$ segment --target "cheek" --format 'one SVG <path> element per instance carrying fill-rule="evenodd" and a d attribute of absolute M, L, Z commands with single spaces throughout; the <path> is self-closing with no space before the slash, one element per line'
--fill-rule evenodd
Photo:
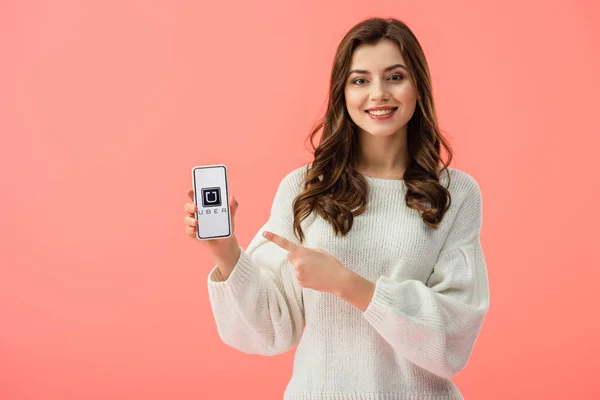
<path fill-rule="evenodd" d="M 356 91 L 349 90 L 345 92 L 346 105 L 348 109 L 348 111 L 353 113 L 360 109 L 363 101 L 362 97 L 359 92 L 358 94 Z"/>
<path fill-rule="evenodd" d="M 412 104 L 416 102 L 416 92 L 412 86 L 403 86 L 398 88 L 398 90 L 395 95 L 396 98 L 403 104 L 407 106 L 411 106 Z"/>

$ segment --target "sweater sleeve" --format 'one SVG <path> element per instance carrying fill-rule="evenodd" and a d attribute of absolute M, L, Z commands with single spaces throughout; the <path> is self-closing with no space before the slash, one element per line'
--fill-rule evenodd
<path fill-rule="evenodd" d="M 478 184 L 472 179 L 473 184 L 461 204 L 434 266 L 433 271 L 426 283 L 419 280 L 398 281 L 382 275 L 376 282 L 375 293 L 363 316 L 393 348 L 398 353 L 417 365 L 439 376 L 450 379 L 457 375 L 465 366 L 472 352 L 489 307 L 489 288 L 487 270 L 480 241 L 482 218 L 482 199 Z"/>
<path fill-rule="evenodd" d="M 293 234 L 293 226 L 292 203 L 300 184 L 299 174 L 291 172 L 282 180 L 275 195 L 268 220 L 259 230 L 251 241 L 246 250 L 240 247 L 240 256 L 228 279 L 224 281 L 215 264 L 208 277 L 209 299 L 219 335 L 224 343 L 247 354 L 275 355 L 287 352 L 298 343 L 305 325 L 302 289 L 298 283 L 293 266 L 287 259 L 287 252 L 262 236 L 263 230 L 268 230 L 296 243 L 300 243 Z"/>

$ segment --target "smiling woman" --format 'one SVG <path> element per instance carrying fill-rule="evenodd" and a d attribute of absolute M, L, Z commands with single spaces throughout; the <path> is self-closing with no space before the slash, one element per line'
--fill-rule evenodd
<path fill-rule="evenodd" d="M 382 72 L 376 71 L 372 74 L 369 70 L 361 69 L 352 69 L 349 73 L 349 81 L 346 85 L 345 93 L 346 105 L 348 112 L 353 121 L 362 128 L 361 132 L 369 132 L 376 135 L 381 130 L 379 125 L 371 126 L 365 124 L 364 115 L 375 121 L 387 121 L 391 122 L 385 125 L 385 133 L 394 134 L 404 128 L 413 115 L 416 104 L 416 89 L 410 80 L 406 78 L 408 71 L 404 65 L 404 61 L 397 45 L 389 40 L 383 40 L 375 45 L 369 46 L 359 46 L 355 51 L 352 58 L 352 65 L 380 65 L 387 61 L 401 60 L 400 62 L 384 68 Z M 396 115 L 397 109 L 400 109 L 400 115 Z"/>
<path fill-rule="evenodd" d="M 407 123 L 413 115 L 416 103 L 416 89 L 410 80 L 405 78 L 404 74 L 408 74 L 404 61 L 397 45 L 389 40 L 383 40 L 375 45 L 358 47 L 355 51 L 352 58 L 352 65 L 363 65 L 376 66 L 388 61 L 400 60 L 401 62 L 372 73 L 368 70 L 354 69 L 350 71 L 350 77 L 345 90 L 346 107 L 351 118 L 361 128 L 361 132 L 368 132 L 373 135 L 393 135 L 405 128 Z M 365 114 L 371 120 L 390 122 L 386 124 L 369 125 L 365 118 Z M 399 108 L 400 112 L 396 113 Z"/>
<path fill-rule="evenodd" d="M 482 217 L 482 198 L 478 182 L 467 173 L 448 166 L 453 153 L 438 129 L 427 64 L 419 43 L 408 27 L 398 20 L 375 18 L 361 22 L 349 31 L 337 49 L 331 74 L 328 109 L 310 137 L 324 129 L 312 162 L 288 173 L 279 184 L 268 219 L 246 248 L 235 248 L 226 276 L 220 275 L 218 261 L 208 276 L 209 297 L 219 334 L 223 342 L 245 353 L 267 355 L 281 354 L 298 345 L 294 360 L 293 374 L 284 394 L 284 400 L 327 399 L 405 399 L 458 400 L 464 398 L 451 379 L 466 366 L 490 305 L 487 271 L 480 240 Z M 450 158 L 443 164 L 440 153 L 442 145 Z"/>
<path fill-rule="evenodd" d="M 347 234 L 352 226 L 354 217 L 365 212 L 369 188 L 366 177 L 402 179 L 408 190 L 404 199 L 407 207 L 417 210 L 426 226 L 437 229 L 450 205 L 451 195 L 447 188 L 440 184 L 440 175 L 448 168 L 454 152 L 441 133 L 437 123 L 428 64 L 418 40 L 405 23 L 392 19 L 372 18 L 354 26 L 342 40 L 336 52 L 330 79 L 329 103 L 325 115 L 310 134 L 311 144 L 322 127 L 322 135 L 318 147 L 313 146 L 315 157 L 307 177 L 305 190 L 300 194 L 294 206 L 294 231 L 302 242 L 304 236 L 299 223 L 314 211 L 331 224 L 336 233 Z M 443 146 L 447 155 L 446 163 L 440 157 Z"/>

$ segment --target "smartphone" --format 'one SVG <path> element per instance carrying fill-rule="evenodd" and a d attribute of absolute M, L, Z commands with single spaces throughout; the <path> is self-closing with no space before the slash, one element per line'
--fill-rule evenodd
<path fill-rule="evenodd" d="M 198 209 L 196 213 L 196 218 L 198 222 L 196 233 L 197 240 L 210 240 L 227 238 L 232 235 L 228 186 L 227 167 L 223 164 L 196 166 L 192 168 L 192 179 L 194 194 L 194 202 Z"/>

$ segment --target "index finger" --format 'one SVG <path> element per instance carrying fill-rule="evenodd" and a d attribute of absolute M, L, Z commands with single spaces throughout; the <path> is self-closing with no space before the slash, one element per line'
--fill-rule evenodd
<path fill-rule="evenodd" d="M 263 236 L 280 247 L 288 251 L 292 251 L 297 250 L 300 246 L 274 233 L 268 231 L 264 231 Z"/>

